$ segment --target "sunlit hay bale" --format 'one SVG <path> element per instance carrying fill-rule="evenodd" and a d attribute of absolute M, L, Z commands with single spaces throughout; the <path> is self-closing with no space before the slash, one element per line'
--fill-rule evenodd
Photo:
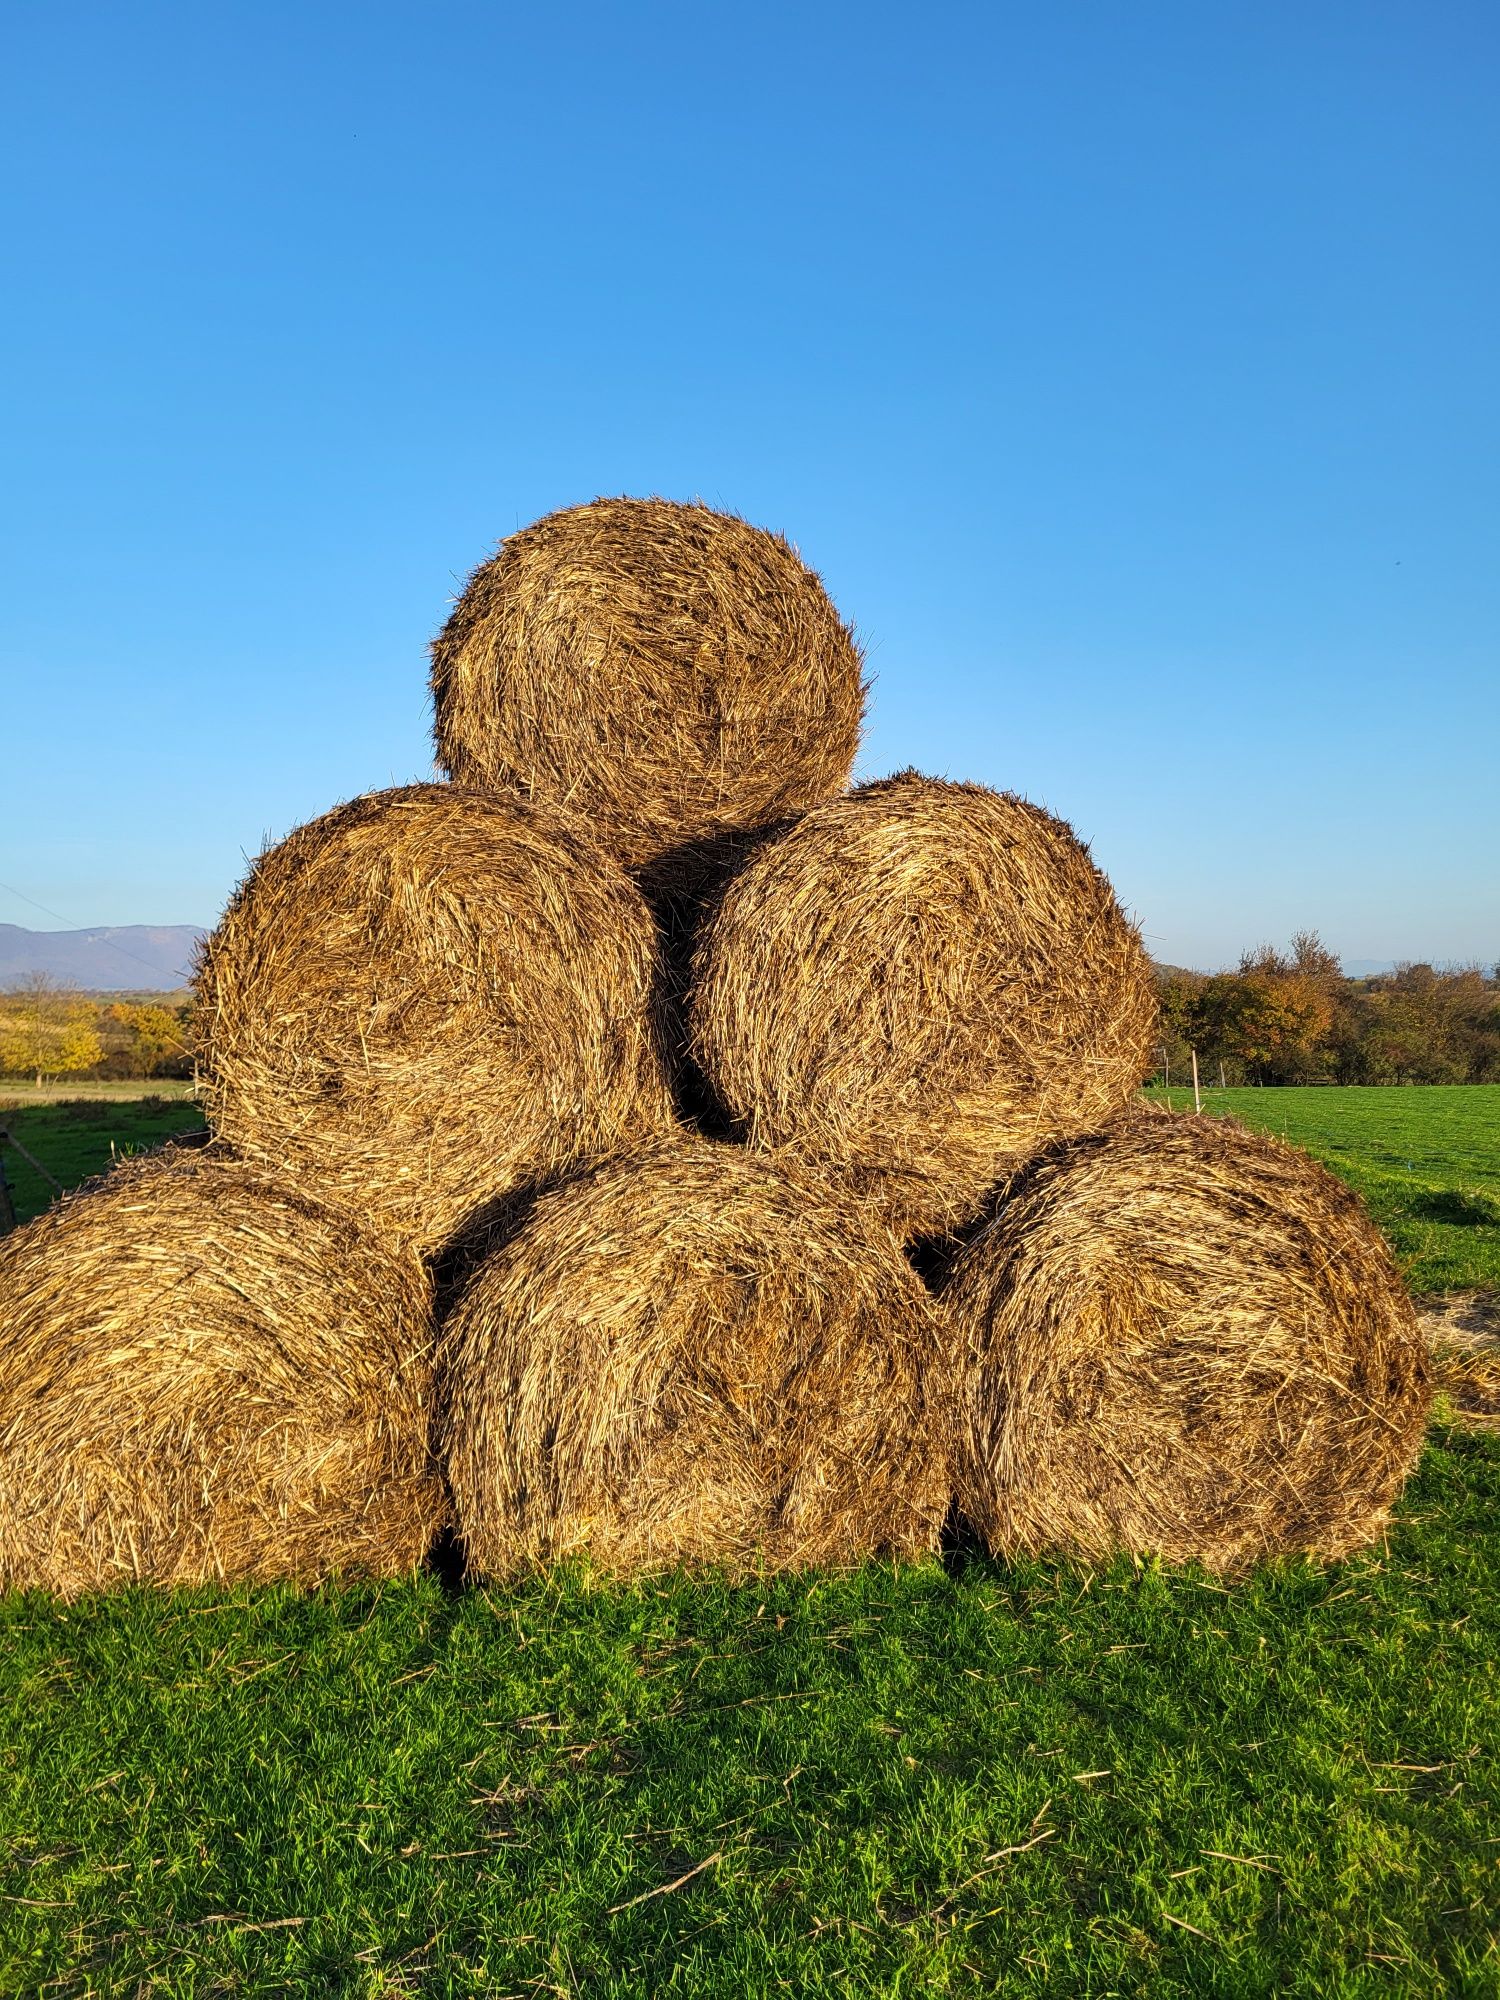
<path fill-rule="evenodd" d="M 655 924 L 637 887 L 562 816 L 510 794 L 481 794 L 433 783 L 360 797 L 302 828 L 260 858 L 205 946 L 195 988 L 209 1121 L 227 1142 L 426 1249 L 440 1245 L 473 1209 L 527 1181 L 664 1131 L 672 1120 L 660 1045 Z"/>
<path fill-rule="evenodd" d="M 1334 1557 L 1374 1540 L 1420 1449 L 1430 1398 L 1426 1346 L 1390 1252 L 1353 1193 L 1303 1153 L 1231 1122 L 1141 1110 L 1104 1135 L 1072 1142 L 1031 1168 L 987 1227 L 958 1255 L 940 1303 L 964 1360 L 958 1503 L 996 1552 L 1153 1553 L 1231 1573 L 1279 1551 Z"/>
<path fill-rule="evenodd" d="M 865 1213 L 843 1213 L 822 1185 L 744 1150 L 688 1139 L 597 1169 L 539 1200 L 519 1228 L 472 1276 L 445 1327 L 438 1360 L 441 1451 L 470 1564 L 493 1576 L 581 1551 L 604 1570 L 623 1573 L 701 1561 L 744 1573 L 850 1563 L 871 1554 L 913 1558 L 935 1549 L 949 1496 L 948 1426 L 934 1418 L 927 1385 L 935 1322 L 932 1305 L 889 1233 Z"/>
<path fill-rule="evenodd" d="M 1130 1099 L 1150 1064 L 1158 1012 L 1149 959 L 1106 882 L 1068 826 L 1015 796 L 902 772 L 817 809 L 757 849 L 730 884 L 697 945 L 689 1015 L 693 1052 L 726 1111 L 756 1148 L 786 1149 L 837 1174 L 907 1237 L 949 1229 L 975 1214 L 999 1178 L 1056 1140 L 1096 1128 Z"/>
<path fill-rule="evenodd" d="M 394 1254 L 356 1225 L 220 1152 L 170 1149 L 126 1162 L 0 1243 L 0 1587 L 41 1587 L 67 1597 L 120 1584 L 321 1578 L 334 1572 L 400 1576 L 422 1559 L 446 1518 L 446 1498 L 428 1457 L 433 1335 L 427 1279 L 413 1254 Z"/>
<path fill-rule="evenodd" d="M 615 497 L 555 513 L 512 536 L 474 573 L 432 649 L 438 759 L 460 784 L 511 786 L 578 811 L 613 854 L 657 891 L 687 890 L 717 866 L 720 844 L 839 792 L 848 781 L 862 720 L 861 654 L 818 579 L 783 538 L 701 505 Z"/>

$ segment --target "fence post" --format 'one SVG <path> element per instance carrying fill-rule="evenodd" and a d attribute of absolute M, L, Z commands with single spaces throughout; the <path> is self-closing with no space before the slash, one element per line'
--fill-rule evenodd
<path fill-rule="evenodd" d="M 8 1144 L 14 1148 L 39 1177 L 49 1184 L 57 1195 L 61 1195 L 63 1191 L 61 1183 L 15 1136 L 6 1126 L 0 1125 L 0 1145 Z"/>

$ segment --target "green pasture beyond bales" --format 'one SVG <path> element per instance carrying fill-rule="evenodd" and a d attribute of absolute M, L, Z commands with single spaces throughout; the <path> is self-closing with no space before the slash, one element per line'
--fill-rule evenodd
<path fill-rule="evenodd" d="M 1387 1546 L 1330 1570 L 1277 1564 L 1239 1587 L 1122 1561 L 1106 1571 L 978 1559 L 732 1587 L 710 1579 L 606 1588 L 578 1569 L 512 1589 L 449 1591 L 433 1575 L 379 1587 L 123 1595 L 64 1608 L 38 1596 L 0 1599 L 0 1993 L 76 1995 L 1270 1995 L 1500 1995 L 1500 1440 L 1439 1425 Z M 1420 1285 L 1478 1284 L 1494 1269 L 1500 1090 L 1234 1092 L 1230 1108 L 1317 1151 L 1367 1195 Z M 69 1135 L 80 1171 L 108 1160 L 109 1134 L 81 1136 L 34 1105 L 17 1129 L 56 1172 Z M 162 1135 L 116 1127 L 116 1142 Z"/>
<path fill-rule="evenodd" d="M 1326 1163 L 1357 1190 L 1391 1241 L 1416 1292 L 1500 1286 L 1500 1086 L 1203 1090 L 1204 1109 L 1286 1137 Z M 116 1153 L 154 1145 L 177 1133 L 201 1129 L 202 1114 L 182 1083 L 101 1083 L 81 1095 L 76 1085 L 0 1089 L 0 1119 L 65 1187 L 105 1168 Z M 6 1151 L 6 1169 L 22 1220 L 40 1212 L 52 1197 L 50 1187 L 13 1151 Z M 1192 1108 L 1192 1093 L 1176 1088 L 1147 1093 L 1179 1110 Z"/>
<path fill-rule="evenodd" d="M 201 1108 L 187 1096 L 187 1085 L 137 1082 L 97 1085 L 85 1096 L 76 1087 L 65 1095 L 59 1086 L 0 1088 L 0 1128 L 9 1130 L 43 1170 L 66 1189 L 106 1169 L 119 1154 L 151 1148 L 181 1133 L 203 1129 Z M 54 1198 L 53 1188 L 13 1146 L 0 1146 L 0 1157 L 19 1221 L 39 1214 Z"/>

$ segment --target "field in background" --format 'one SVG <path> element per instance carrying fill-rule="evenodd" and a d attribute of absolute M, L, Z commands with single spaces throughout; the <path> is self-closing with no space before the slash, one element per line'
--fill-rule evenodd
<path fill-rule="evenodd" d="M 38 1163 L 66 1189 L 107 1168 L 118 1154 L 155 1147 L 174 1135 L 203 1129 L 202 1110 L 188 1095 L 189 1085 L 156 1081 L 0 1090 L 0 1126 L 10 1130 Z M 15 1147 L 4 1146 L 0 1151 L 19 1221 L 29 1220 L 52 1202 L 55 1192 Z"/>
<path fill-rule="evenodd" d="M 1231 1089 L 1203 1091 L 1203 1110 L 1218 1116 L 1228 1111 L 1248 1125 L 1283 1136 L 1325 1162 L 1359 1193 L 1392 1243 L 1414 1292 L 1500 1287 L 1500 1085 L 1467 1086 Z M 1192 1092 L 1175 1088 L 1148 1093 L 1180 1110 L 1192 1108 Z"/>
<path fill-rule="evenodd" d="M 93 1101 L 112 1103 L 129 1103 L 151 1095 L 175 1101 L 189 1100 L 194 1089 L 190 1082 L 166 1078 L 94 1080 L 67 1079 L 40 1085 L 8 1077 L 0 1080 L 0 1117 L 13 1108 L 25 1108 L 62 1102 Z"/>
<path fill-rule="evenodd" d="M 1385 1088 L 1272 1088 L 1204 1091 L 1204 1109 L 1285 1136 L 1322 1160 L 1355 1188 L 1389 1237 L 1415 1291 L 1422 1293 L 1500 1287 L 1500 1086 Z M 200 1129 L 203 1119 L 187 1084 L 155 1081 L 0 1089 L 0 1124 L 6 1124 L 65 1187 L 107 1167 L 114 1151 L 152 1146 L 177 1133 Z M 52 1192 L 13 1150 L 4 1155 L 21 1220 L 39 1212 Z M 1150 1091 L 1179 1110 L 1192 1107 L 1191 1091 Z"/>

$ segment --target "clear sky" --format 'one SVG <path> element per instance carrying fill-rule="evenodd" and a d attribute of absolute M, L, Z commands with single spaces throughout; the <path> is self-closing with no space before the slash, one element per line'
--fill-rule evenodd
<path fill-rule="evenodd" d="M 1308 925 L 1348 958 L 1500 958 L 1500 228 L 1500 17 L 1490 0 L 1246 0 L 947 5 L 459 4 L 70 4 L 8 9 L 0 97 L 7 270 L 0 347 L 8 469 L 0 499 L 0 921 L 71 924 L 210 921 L 262 840 L 356 792 L 430 772 L 425 647 L 463 576 L 505 533 L 556 506 L 615 491 L 705 498 L 788 533 L 861 631 L 876 678 L 863 770 L 909 763 L 1023 792 L 1074 821 L 1162 958 L 1210 967 Z"/>

